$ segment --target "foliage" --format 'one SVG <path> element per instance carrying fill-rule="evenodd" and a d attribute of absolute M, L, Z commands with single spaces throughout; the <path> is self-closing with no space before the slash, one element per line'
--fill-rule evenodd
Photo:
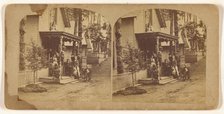
<path fill-rule="evenodd" d="M 118 21 L 115 25 L 115 34 L 116 42 L 115 40 L 116 44 L 116 47 L 117 61 L 116 60 L 117 64 L 117 70 L 118 74 L 120 74 L 124 72 L 124 70 L 122 58 L 122 50 L 120 38 L 121 38 L 121 34 L 119 30 L 120 30 L 120 22 Z"/>
<path fill-rule="evenodd" d="M 107 36 L 106 37 L 107 42 L 111 42 L 111 25 L 110 24 L 106 25 L 105 24 L 107 23 L 104 23 L 103 28 L 102 26 L 103 30 L 105 25 L 107 27 L 105 28 Z"/>
<path fill-rule="evenodd" d="M 106 30 L 106 35 L 105 40 L 104 38 L 102 42 L 101 43 L 102 48 L 103 46 L 102 50 L 106 51 L 109 56 L 110 56 L 111 52 L 110 48 L 111 47 L 107 48 L 107 44 L 109 44 L 109 46 L 111 46 L 111 27 L 109 23 L 104 23 L 102 27 L 103 30 Z"/>
<path fill-rule="evenodd" d="M 48 66 L 48 63 L 46 51 L 31 40 L 31 44 L 30 49 L 29 47 L 26 55 L 27 64 L 26 65 L 28 69 L 32 70 L 34 75 L 33 74 L 34 78 L 34 82 L 35 84 L 35 80 L 37 76 L 37 71 L 43 68 Z"/>
<path fill-rule="evenodd" d="M 85 17 L 84 18 L 89 16 L 90 13 L 95 13 L 91 11 L 78 8 L 66 8 L 66 11 L 69 17 L 69 20 L 76 20 L 77 21 L 80 17 L 79 16 Z"/>
<path fill-rule="evenodd" d="M 139 69 L 146 69 L 147 68 L 147 64 L 146 59 L 147 61 L 145 53 L 142 51 L 138 50 L 137 57 L 138 59 Z"/>
<path fill-rule="evenodd" d="M 47 66 L 47 62 L 46 51 L 41 47 L 36 44 L 32 41 L 31 44 L 31 48 L 29 48 L 27 54 L 26 59 L 28 62 L 27 66 L 29 66 L 27 67 L 34 71 L 40 70 L 42 68 Z"/>
<path fill-rule="evenodd" d="M 21 70 L 25 70 L 25 49 L 24 36 L 25 32 L 24 29 L 25 23 L 25 19 L 22 19 L 20 22 L 20 26 L 19 30 L 20 34 L 20 54 L 19 69 Z"/>
<path fill-rule="evenodd" d="M 137 72 L 143 68 L 147 67 L 143 64 L 145 63 L 143 60 L 143 52 L 136 48 L 131 47 L 130 43 L 129 45 L 128 43 L 126 50 L 124 50 L 123 54 L 124 52 L 124 55 L 123 62 L 127 65 L 126 69 L 130 72 L 131 72 L 132 76 L 132 84 L 134 87 L 136 80 L 136 72 Z"/>
<path fill-rule="evenodd" d="M 197 45 L 192 45 L 191 48 L 194 51 L 198 50 L 197 49 L 197 47 L 195 46 L 198 46 L 198 49 L 201 50 L 202 50 L 202 54 L 204 55 L 204 53 L 206 50 L 205 43 L 204 45 L 207 36 L 206 31 L 206 27 L 202 21 L 201 20 L 199 24 L 195 23 L 197 22 L 190 22 L 185 24 L 187 25 L 184 25 L 184 26 L 180 28 L 181 36 L 186 39 L 192 39 L 193 42 L 197 42 Z"/>
<path fill-rule="evenodd" d="M 146 62 L 143 61 L 143 52 L 142 52 L 138 49 L 130 46 L 130 44 L 128 44 L 127 47 L 123 52 L 125 54 L 123 54 L 124 56 L 123 61 L 126 65 L 127 63 L 127 65 L 126 69 L 130 72 L 134 73 L 140 70 L 141 70 L 141 67 L 142 69 L 144 65 L 142 65 Z"/>
<path fill-rule="evenodd" d="M 99 42 L 104 38 L 106 38 L 102 35 L 101 28 L 102 28 L 100 24 L 95 23 L 93 24 L 92 24 L 83 31 L 87 32 L 85 34 L 87 38 L 91 38 L 91 40 L 98 42 Z"/>
<path fill-rule="evenodd" d="M 88 27 L 84 29 L 84 33 L 85 37 L 89 39 L 95 43 L 99 46 L 100 49 L 101 47 L 101 51 L 106 52 L 108 51 L 107 46 L 108 42 L 109 44 L 111 40 L 110 29 L 109 23 L 106 28 L 107 29 L 109 30 L 106 30 L 106 34 L 108 35 L 104 36 L 103 35 L 101 30 L 103 30 L 103 26 L 99 25 L 101 24 L 95 23 L 93 24 L 92 24 Z"/>
<path fill-rule="evenodd" d="M 124 88 L 126 89 L 118 91 L 115 93 L 113 93 L 114 96 L 119 95 L 134 95 L 147 93 L 147 91 L 138 87 L 127 87 L 129 88 Z"/>
<path fill-rule="evenodd" d="M 97 46 L 98 47 L 100 43 L 102 45 L 100 46 L 102 50 L 107 51 L 107 47 L 106 49 L 107 44 L 111 41 L 111 28 L 109 24 L 105 22 L 101 27 L 101 23 L 98 20 L 100 18 L 100 15 L 94 12 L 87 10 L 76 8 L 67 8 L 67 12 L 70 20 L 74 20 L 76 22 L 76 26 L 78 26 L 78 36 L 82 36 L 83 32 L 84 33 L 84 37 L 93 41 Z M 103 35 L 102 30 L 105 30 L 107 35 L 105 36 Z M 83 24 L 84 20 L 85 22 L 87 19 L 88 23 L 87 25 Z M 95 21 L 93 23 L 92 20 L 96 20 L 98 21 L 95 23 Z M 77 31 L 75 29 L 75 35 Z M 88 17 L 91 16 L 91 19 Z"/>
<path fill-rule="evenodd" d="M 186 38 L 194 38 L 194 37 L 196 33 L 197 23 L 195 22 L 189 22 L 187 23 L 182 27 L 178 30 L 182 30 L 182 34 L 181 32 L 182 36 L 184 36 Z"/>
<path fill-rule="evenodd" d="M 189 22 L 187 23 L 182 27 L 179 29 L 181 32 L 182 37 L 187 38 L 189 38 L 193 39 L 198 40 L 197 37 L 198 36 L 203 36 L 205 40 L 206 36 L 206 27 L 201 21 L 200 24 L 198 24 L 195 22 Z M 199 27 L 200 27 L 204 29 L 205 30 L 204 34 L 200 34 L 197 29 Z"/>

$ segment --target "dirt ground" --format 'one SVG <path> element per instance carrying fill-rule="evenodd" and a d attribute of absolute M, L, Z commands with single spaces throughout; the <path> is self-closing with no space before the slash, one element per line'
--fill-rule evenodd
<path fill-rule="evenodd" d="M 192 65 L 191 66 L 191 80 L 185 81 L 180 81 L 173 83 L 169 83 L 165 85 L 150 85 L 140 86 L 140 88 L 144 89 L 148 92 L 147 93 L 139 95 L 130 95 L 126 96 L 120 95 L 113 96 L 113 101 L 120 102 L 118 101 L 129 102 L 140 102 L 159 103 L 204 103 L 205 101 L 206 94 L 205 85 L 206 87 L 205 81 L 205 77 L 206 77 L 205 73 L 206 67 L 206 62 L 204 57 L 203 59 L 196 63 Z"/>
<path fill-rule="evenodd" d="M 24 101 L 28 102 L 28 103 L 33 105 L 38 109 L 72 109 L 75 104 L 75 102 L 90 102 L 88 101 L 95 102 L 102 102 L 111 101 L 112 98 L 111 93 L 111 85 L 110 68 L 111 70 L 110 58 L 109 58 L 100 65 L 96 66 L 92 69 L 92 80 L 89 82 L 82 82 L 82 81 L 63 85 L 57 84 L 41 84 L 41 86 L 47 88 L 48 92 L 38 93 L 29 93 L 19 92 L 19 98 Z M 54 102 L 60 102 L 60 101 L 67 104 L 60 104 Z"/>
<path fill-rule="evenodd" d="M 70 83 L 65 85 L 53 84 L 42 84 L 40 85 L 48 89 L 48 92 L 40 93 L 27 93 L 19 92 L 19 98 L 24 101 L 35 106 L 36 109 L 75 109 L 73 108 L 80 104 L 76 102 L 107 102 L 112 100 L 115 102 L 138 102 L 161 103 L 201 103 L 205 102 L 206 93 L 205 92 L 205 72 L 206 66 L 205 68 L 206 63 L 205 58 L 191 66 L 191 81 L 179 81 L 174 83 L 170 83 L 165 85 L 150 85 L 140 86 L 140 88 L 145 89 L 147 93 L 139 95 L 134 95 L 122 96 L 124 95 L 111 96 L 111 86 L 110 67 L 111 69 L 110 59 L 109 59 L 105 61 L 100 65 L 93 68 L 92 81 L 88 82 L 82 82 Z"/>

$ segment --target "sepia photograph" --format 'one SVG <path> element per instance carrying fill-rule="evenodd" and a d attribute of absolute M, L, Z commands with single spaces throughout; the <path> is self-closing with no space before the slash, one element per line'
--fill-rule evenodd
<path fill-rule="evenodd" d="M 16 110 L 127 110 L 206 110 L 217 109 L 220 105 L 219 42 L 219 23 L 219 10 L 217 6 L 209 4 L 179 4 L 177 5 L 171 4 L 64 4 L 10 4 L 5 7 L 4 36 L 5 50 L 4 67 L 4 102 L 6 108 Z"/>
<path fill-rule="evenodd" d="M 70 101 L 68 102 L 106 101 L 111 100 L 111 80 L 110 75 L 111 65 L 110 56 L 111 26 L 105 19 L 103 16 L 95 12 L 83 9 L 75 8 L 57 7 L 44 5 L 38 6 L 30 4 L 31 10 L 35 10 L 38 14 L 27 15 L 19 22 L 19 48 L 15 50 L 19 51 L 18 92 L 18 100 L 25 101 L 35 106 L 38 109 L 59 108 L 62 106 L 49 101 Z M 40 102 L 44 100 L 44 105 L 39 105 L 36 101 Z M 68 104 L 67 107 L 71 107 Z"/>
<path fill-rule="evenodd" d="M 148 10 L 143 10 L 132 12 L 118 19 L 115 25 L 115 30 L 113 64 L 113 101 L 141 102 L 160 103 L 204 103 L 206 95 L 205 91 L 206 69 L 206 47 L 207 31 L 205 23 L 197 16 L 187 12 L 170 9 L 146 9 Z"/>

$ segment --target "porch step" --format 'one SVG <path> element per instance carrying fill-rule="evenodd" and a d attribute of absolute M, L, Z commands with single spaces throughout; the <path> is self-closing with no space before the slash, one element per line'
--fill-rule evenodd
<path fill-rule="evenodd" d="M 146 78 L 142 79 L 139 79 L 138 82 L 139 84 L 146 85 L 153 84 L 154 82 L 152 78 Z"/>
<path fill-rule="evenodd" d="M 75 79 L 71 77 L 67 76 L 62 76 L 62 78 L 60 80 L 60 84 L 74 83 L 78 82 L 78 79 Z"/>
<path fill-rule="evenodd" d="M 55 79 L 54 81 L 53 77 L 40 77 L 39 80 L 39 82 L 48 83 L 55 83 Z"/>
<path fill-rule="evenodd" d="M 162 85 L 164 85 L 168 83 L 172 83 L 177 82 L 177 80 L 169 77 L 166 77 L 162 78 L 162 76 L 160 81 L 159 79 L 159 84 Z"/>
<path fill-rule="evenodd" d="M 160 77 L 159 83 L 160 85 L 164 85 L 168 83 L 173 83 L 177 82 L 177 80 L 170 77 Z M 146 78 L 144 79 L 139 79 L 138 82 L 139 84 L 146 85 L 155 84 L 155 80 L 154 80 L 151 78 Z"/>
<path fill-rule="evenodd" d="M 45 77 L 39 78 L 39 81 L 45 83 L 54 83 L 65 84 L 73 82 L 74 83 L 79 81 L 76 79 L 74 79 L 68 76 L 63 76 L 61 77 L 59 78 L 61 79 L 53 79 L 53 77 Z"/>

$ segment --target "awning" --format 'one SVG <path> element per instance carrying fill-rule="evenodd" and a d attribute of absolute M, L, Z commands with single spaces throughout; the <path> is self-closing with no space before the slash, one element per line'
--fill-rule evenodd
<path fill-rule="evenodd" d="M 69 33 L 61 31 L 41 31 L 40 33 L 39 31 L 41 38 L 62 38 L 69 39 L 75 41 L 81 42 L 81 40 L 82 38 Z"/>
<path fill-rule="evenodd" d="M 145 38 L 143 39 L 150 38 L 157 38 L 167 40 L 172 40 L 170 41 L 177 40 L 179 39 L 177 38 L 179 37 L 168 34 L 160 32 L 145 32 L 143 33 L 136 33 L 135 35 L 137 39 Z"/>

